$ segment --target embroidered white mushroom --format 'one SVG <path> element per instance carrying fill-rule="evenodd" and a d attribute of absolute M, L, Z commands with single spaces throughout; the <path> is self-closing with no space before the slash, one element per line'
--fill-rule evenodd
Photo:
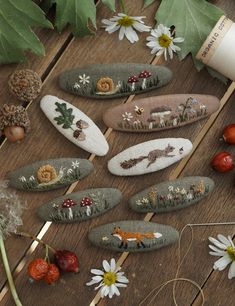
<path fill-rule="evenodd" d="M 142 78 L 143 79 L 142 84 L 142 89 L 145 89 L 146 87 L 146 79 L 150 77 L 151 75 L 151 73 L 149 71 L 145 70 L 144 70 L 139 74 L 139 78 Z"/>
<path fill-rule="evenodd" d="M 139 82 L 139 80 L 137 76 L 132 76 L 128 78 L 128 83 L 132 84 L 131 85 L 131 91 L 134 91 L 135 89 L 135 83 Z"/>
<path fill-rule="evenodd" d="M 157 120 L 155 119 L 159 118 L 161 128 L 165 126 L 165 122 L 164 117 L 170 114 L 171 114 L 172 110 L 170 107 L 166 106 L 162 106 L 155 108 L 152 110 L 151 109 L 150 116 L 151 118 Z"/>

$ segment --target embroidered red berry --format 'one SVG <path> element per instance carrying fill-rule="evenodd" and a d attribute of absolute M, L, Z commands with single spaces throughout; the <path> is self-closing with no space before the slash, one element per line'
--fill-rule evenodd
<path fill-rule="evenodd" d="M 231 170 L 234 168 L 233 159 L 230 153 L 228 152 L 221 152 L 217 154 L 213 157 L 211 164 L 214 169 L 219 172 L 226 172 Z"/>
<path fill-rule="evenodd" d="M 62 271 L 67 272 L 73 272 L 77 273 L 79 270 L 79 265 L 78 258 L 76 254 L 70 251 L 66 250 L 57 250 L 54 256 L 55 261 L 57 265 Z"/>
<path fill-rule="evenodd" d="M 83 197 L 80 203 L 80 205 L 81 207 L 90 206 L 93 204 L 93 200 L 89 197 Z"/>
<path fill-rule="evenodd" d="M 227 126 L 226 126 L 223 131 L 223 138 L 225 141 L 226 142 L 230 144 L 235 144 L 235 124 L 231 124 Z"/>
<path fill-rule="evenodd" d="M 59 279 L 60 275 L 59 268 L 54 264 L 48 264 L 48 271 L 46 275 L 45 274 L 44 279 L 47 284 L 51 284 L 55 282 Z"/>
<path fill-rule="evenodd" d="M 63 201 L 62 206 L 63 208 L 67 208 L 77 205 L 77 203 L 71 199 L 67 198 L 69 199 L 66 199 Z"/>
<path fill-rule="evenodd" d="M 48 264 L 44 259 L 40 258 L 36 258 L 38 259 L 34 259 L 28 266 L 28 273 L 31 279 L 38 281 L 45 277 L 45 276 L 48 272 L 49 266 L 48 268 Z"/>

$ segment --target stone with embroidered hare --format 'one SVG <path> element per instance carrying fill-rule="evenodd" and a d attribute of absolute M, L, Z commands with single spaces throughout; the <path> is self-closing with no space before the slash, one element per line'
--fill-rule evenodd
<path fill-rule="evenodd" d="M 153 212 L 157 213 L 173 211 L 181 209 L 197 203 L 206 197 L 213 191 L 214 187 L 214 181 L 208 177 L 196 176 L 192 176 L 190 177 L 185 177 L 170 181 L 163 182 L 152 186 L 136 194 L 130 198 L 129 203 L 131 208 L 136 211 L 145 213 L 148 212 Z"/>
<path fill-rule="evenodd" d="M 160 139 L 157 139 L 144 142 L 128 148 L 115 156 L 108 162 L 108 168 L 111 173 L 115 175 L 123 176 L 127 176 L 138 175 L 149 173 L 161 170 L 177 162 L 189 154 L 192 149 L 192 144 L 190 140 L 182 138 L 164 138 Z"/>
<path fill-rule="evenodd" d="M 169 68 L 162 66 L 156 66 L 147 64 L 133 63 L 113 63 L 109 64 L 95 64 L 63 72 L 59 78 L 59 84 L 62 89 L 76 95 L 85 96 L 93 98 L 102 99 L 114 98 L 149 91 L 168 84 L 172 77 L 172 73 Z"/>
<path fill-rule="evenodd" d="M 136 102 L 131 104 L 129 103 L 119 105 L 109 109 L 104 113 L 103 120 L 107 126 L 119 131 L 128 132 L 151 132 L 175 128 L 186 125 L 207 117 L 219 109 L 220 103 L 217 97 L 208 95 L 190 94 L 176 94 L 172 95 L 154 96 L 133 101 Z"/>
<path fill-rule="evenodd" d="M 106 155 L 109 149 L 109 146 L 106 139 L 103 134 L 98 127 L 87 115 L 71 104 L 55 96 L 48 95 L 43 97 L 40 103 L 41 108 L 44 113 L 56 129 L 68 139 L 76 145 L 88 152 L 100 156 Z"/>
<path fill-rule="evenodd" d="M 34 163 L 17 169 L 11 172 L 7 175 L 7 179 L 9 179 L 9 185 L 12 187 L 28 191 L 41 191 L 52 190 L 56 189 L 61 188 L 81 179 L 90 174 L 94 170 L 93 165 L 90 161 L 86 159 L 74 158 L 60 158 L 56 159 L 42 160 Z"/>
<path fill-rule="evenodd" d="M 81 191 L 60 197 L 53 200 L 39 207 L 37 213 L 40 218 L 45 221 L 50 221 L 60 223 L 67 223 L 78 222 L 96 217 L 106 212 L 111 209 L 115 206 L 120 202 L 122 198 L 122 194 L 120 190 L 115 188 L 94 188 Z"/>
<path fill-rule="evenodd" d="M 137 220 L 127 220 L 123 221 L 118 221 L 111 223 L 99 226 L 94 228 L 89 232 L 88 237 L 92 244 L 106 249 L 110 249 L 114 251 L 121 252 L 142 252 L 154 250 L 159 249 L 163 247 L 177 242 L 179 235 L 178 231 L 170 226 L 149 222 Z"/>

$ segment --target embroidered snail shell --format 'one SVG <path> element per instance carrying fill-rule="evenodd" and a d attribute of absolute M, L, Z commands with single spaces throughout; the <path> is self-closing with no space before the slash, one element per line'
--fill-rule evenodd
<path fill-rule="evenodd" d="M 40 167 L 37 172 L 37 178 L 40 183 L 47 183 L 55 179 L 56 179 L 57 175 L 56 171 L 54 167 L 48 164 Z"/>
<path fill-rule="evenodd" d="M 100 78 L 97 82 L 96 87 L 97 91 L 102 92 L 112 92 L 115 88 L 115 87 L 114 83 L 112 79 L 108 77 L 104 77 Z"/>

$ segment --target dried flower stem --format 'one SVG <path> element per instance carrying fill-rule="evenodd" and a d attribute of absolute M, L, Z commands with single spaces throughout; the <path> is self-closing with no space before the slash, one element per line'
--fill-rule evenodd
<path fill-rule="evenodd" d="M 22 306 L 22 304 L 18 296 L 14 283 L 11 271 L 10 269 L 8 260 L 6 252 L 3 238 L 1 234 L 0 235 L 0 247 L 3 263 L 7 277 L 11 293 L 16 305 L 17 306 Z"/>
<path fill-rule="evenodd" d="M 47 248 L 54 253 L 56 253 L 56 250 L 52 247 L 46 243 L 42 240 L 31 234 L 24 232 L 16 232 L 15 234 L 19 236 L 20 236 L 28 238 L 32 238 L 30 239 L 34 240 L 43 245 Z"/>

